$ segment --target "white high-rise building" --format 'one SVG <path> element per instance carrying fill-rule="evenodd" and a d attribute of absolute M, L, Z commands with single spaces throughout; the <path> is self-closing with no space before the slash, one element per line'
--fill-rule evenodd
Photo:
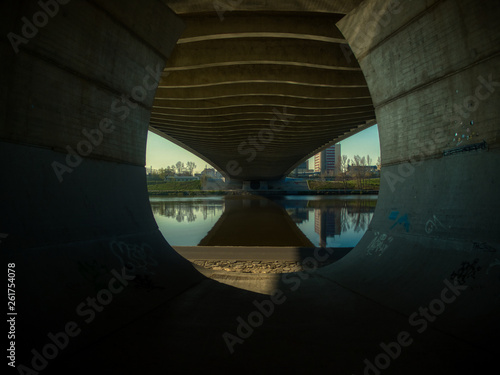
<path fill-rule="evenodd" d="M 314 160 L 314 172 L 320 172 L 321 174 L 336 175 L 340 172 L 341 156 L 341 146 L 338 142 L 337 144 L 331 146 L 326 149 L 315 155 Z"/>

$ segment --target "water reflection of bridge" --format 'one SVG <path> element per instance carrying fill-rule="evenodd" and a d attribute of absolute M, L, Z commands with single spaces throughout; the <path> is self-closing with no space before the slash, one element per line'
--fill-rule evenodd
<path fill-rule="evenodd" d="M 367 228 L 375 208 L 376 200 L 363 198 L 356 199 L 322 198 L 286 199 L 280 198 L 268 199 L 261 197 L 225 197 L 221 199 L 197 198 L 151 201 L 153 214 L 173 218 L 178 222 L 193 222 L 202 218 L 218 218 L 216 223 L 205 237 L 200 241 L 199 246 L 313 246 L 297 225 L 314 219 L 314 230 L 319 236 L 319 247 L 327 247 L 327 239 L 347 231 L 364 232 Z"/>
<path fill-rule="evenodd" d="M 199 246 L 281 246 L 314 247 L 312 243 L 296 225 L 287 213 L 281 206 L 266 198 L 255 196 L 248 197 L 224 197 L 224 212 L 212 229 L 208 232 L 207 236 L 200 241 Z"/>

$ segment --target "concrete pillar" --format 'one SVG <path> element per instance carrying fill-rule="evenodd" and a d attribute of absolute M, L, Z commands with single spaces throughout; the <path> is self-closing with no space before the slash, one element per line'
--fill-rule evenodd
<path fill-rule="evenodd" d="M 189 263 L 171 249 L 158 230 L 150 209 L 145 181 L 145 147 L 151 107 L 163 67 L 183 29 L 183 24 L 161 1 L 92 1 L 52 2 L 51 8 L 42 7 L 38 1 L 28 1 L 7 1 L 0 12 L 2 34 L 9 37 L 1 45 L 0 155 L 2 162 L 2 222 L 0 227 L 2 264 L 15 263 L 18 295 L 16 305 L 23 322 L 17 325 L 18 363 L 30 363 L 32 348 L 39 349 L 49 340 L 47 334 L 64 331 L 66 322 L 75 322 L 79 335 L 64 352 L 69 352 L 123 325 L 201 279 Z M 97 297 L 97 307 L 89 307 L 89 298 Z"/>
<path fill-rule="evenodd" d="M 435 327 L 484 347 L 495 341 L 500 328 L 494 316 L 500 305 L 500 280 L 498 272 L 493 272 L 500 245 L 498 211 L 500 207 L 498 196 L 499 175 L 500 63 L 499 51 L 500 29 L 497 18 L 500 11 L 498 2 L 477 2 L 469 0 L 412 2 L 384 1 L 366 1 L 337 24 L 348 41 L 365 74 L 375 106 L 380 134 L 382 161 L 381 188 L 375 215 L 368 231 L 356 248 L 345 260 L 331 270 L 339 282 L 390 307 L 409 315 L 419 306 L 439 295 L 445 279 L 468 286 L 469 290 L 446 309 L 446 318 L 436 322 Z"/>
<path fill-rule="evenodd" d="M 268 182 L 266 181 L 252 180 L 254 181 L 243 181 L 242 185 L 242 189 L 245 191 L 262 191 L 267 190 L 268 186 Z"/>

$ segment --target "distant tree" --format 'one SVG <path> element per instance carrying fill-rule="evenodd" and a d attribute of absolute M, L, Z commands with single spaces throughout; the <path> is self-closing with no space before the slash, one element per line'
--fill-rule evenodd
<path fill-rule="evenodd" d="M 381 157 L 379 156 L 377 160 L 376 167 L 377 167 L 377 171 L 380 171 L 381 169 Z"/>
<path fill-rule="evenodd" d="M 170 176 L 176 175 L 175 174 L 176 170 L 175 166 L 170 166 L 165 169 L 165 177 Z"/>
<path fill-rule="evenodd" d="M 180 176 L 184 170 L 185 167 L 183 162 L 179 161 L 178 161 L 175 166 L 176 166 L 177 172 Z"/>
<path fill-rule="evenodd" d="M 367 166 L 366 158 L 364 155 L 360 160 L 360 169 L 359 173 L 360 177 L 360 188 L 363 189 L 364 189 L 365 185 L 365 182 Z"/>
<path fill-rule="evenodd" d="M 166 169 L 164 168 L 160 168 L 159 170 L 158 168 L 158 173 L 157 173 L 160 180 L 164 180 L 166 175 Z"/>
<path fill-rule="evenodd" d="M 366 166 L 364 175 L 366 179 L 370 178 L 372 174 L 371 170 L 371 166 L 372 160 L 370 156 L 368 154 L 366 157 Z"/>
<path fill-rule="evenodd" d="M 344 187 L 345 191 L 347 187 L 348 173 L 349 168 L 350 160 L 347 156 L 348 155 L 342 155 L 340 169 L 340 177 Z"/>
<path fill-rule="evenodd" d="M 193 162 L 189 161 L 187 162 L 187 166 L 186 168 L 191 176 L 193 175 L 193 172 L 196 167 L 196 164 Z"/>
<path fill-rule="evenodd" d="M 358 189 L 362 189 L 363 185 L 363 166 L 366 165 L 366 161 L 365 157 L 360 157 L 359 155 L 355 155 L 353 159 L 352 172 L 353 177 L 356 179 Z"/>
<path fill-rule="evenodd" d="M 352 178 L 352 179 L 356 181 L 356 186 L 359 187 L 359 176 L 358 172 L 360 164 L 360 159 L 359 155 L 354 155 L 351 166 L 350 171 L 350 175 Z"/>
<path fill-rule="evenodd" d="M 157 171 L 153 171 L 155 172 L 149 173 L 148 172 L 147 179 L 150 181 L 159 181 L 160 179 L 159 175 Z"/>

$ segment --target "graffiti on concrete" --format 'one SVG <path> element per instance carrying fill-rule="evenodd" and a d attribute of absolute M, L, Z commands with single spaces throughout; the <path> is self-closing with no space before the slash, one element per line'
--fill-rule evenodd
<path fill-rule="evenodd" d="M 425 227 L 425 231 L 427 234 L 431 234 L 434 230 L 441 229 L 445 229 L 446 231 L 446 228 L 439 220 L 436 215 L 432 215 L 434 216 L 426 222 Z"/>
<path fill-rule="evenodd" d="M 122 267 L 124 267 L 131 273 L 135 275 L 155 275 L 154 268 L 159 263 L 152 257 L 153 253 L 153 249 L 149 245 L 144 243 L 140 245 L 134 244 L 129 244 L 122 241 L 111 241 L 110 247 L 113 254 L 119 258 Z"/>
<path fill-rule="evenodd" d="M 473 242 L 473 245 L 472 250 L 475 251 L 494 252 L 498 251 L 497 250 L 485 242 L 478 243 L 480 242 Z"/>
<path fill-rule="evenodd" d="M 389 220 L 394 221 L 395 221 L 393 225 L 392 225 L 390 229 L 393 229 L 397 225 L 401 225 L 405 228 L 406 232 L 409 232 L 410 226 L 410 222 L 408 216 L 408 214 L 405 214 L 400 217 L 399 216 L 399 211 L 392 211 L 389 216 Z"/>
<path fill-rule="evenodd" d="M 145 289 L 149 291 L 151 290 L 158 289 L 162 290 L 166 288 L 155 284 L 152 279 L 153 278 L 149 275 L 137 275 L 137 276 L 133 281 L 135 287 Z"/>
<path fill-rule="evenodd" d="M 383 233 L 375 232 L 374 231 L 375 237 L 368 246 L 367 249 L 367 255 L 376 255 L 381 256 L 388 248 L 390 244 L 393 240 L 393 237 Z"/>
<path fill-rule="evenodd" d="M 477 258 L 471 262 L 467 261 L 462 262 L 460 268 L 455 271 L 450 275 L 449 279 L 455 282 L 459 285 L 464 285 L 469 278 L 475 279 L 477 274 L 482 268 L 478 265 L 479 259 Z"/>

